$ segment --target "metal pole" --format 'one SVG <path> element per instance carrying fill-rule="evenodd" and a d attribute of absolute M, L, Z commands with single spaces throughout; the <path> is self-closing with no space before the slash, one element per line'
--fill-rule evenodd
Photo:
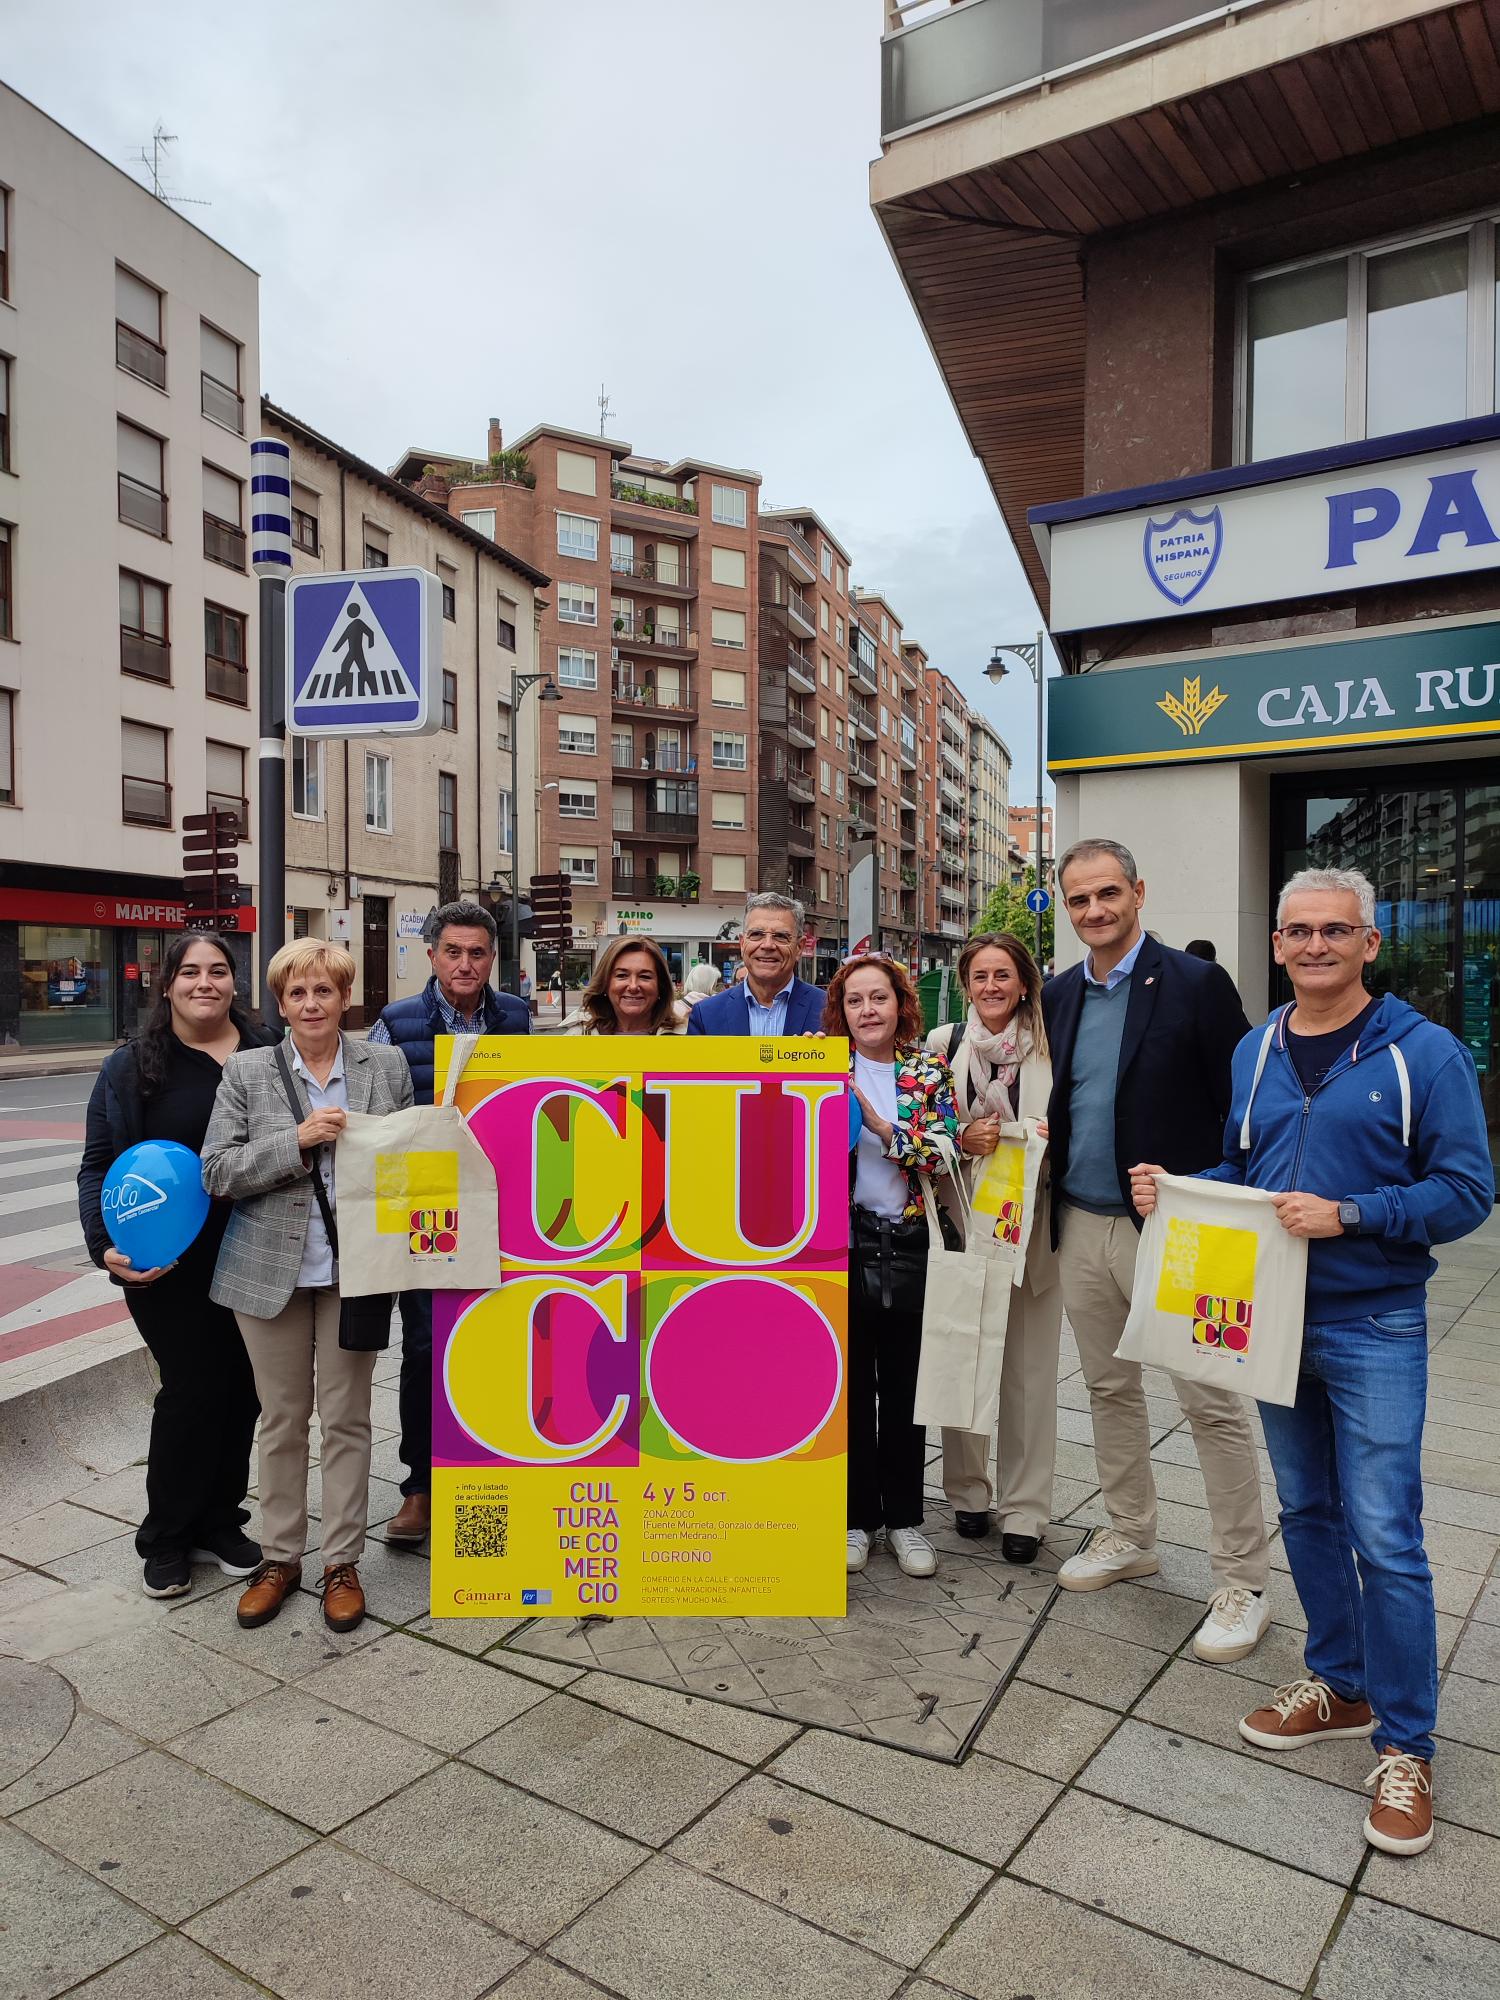
<path fill-rule="evenodd" d="M 519 674 L 513 669 L 511 716 L 511 752 L 512 798 L 511 821 L 511 895 L 510 916 L 513 990 L 519 999 L 521 992 L 520 960 L 519 877 L 519 743 L 520 722 L 519 707 L 522 691 L 519 686 Z"/>
<path fill-rule="evenodd" d="M 263 1008 L 267 992 L 266 971 L 271 958 L 285 941 L 285 725 L 284 710 L 286 581 L 262 575 L 259 580 L 260 731 L 258 757 L 258 794 L 260 849 L 260 892 L 258 974 L 258 998 Z"/>
<path fill-rule="evenodd" d="M 1045 862 L 1043 838 L 1043 779 L 1044 757 L 1043 730 L 1044 663 L 1042 647 L 1043 633 L 1037 634 L 1035 673 L 1037 695 L 1036 816 L 1034 845 L 1036 888 L 1040 891 L 1044 886 Z M 1043 965 L 1043 912 L 1040 906 L 1036 909 L 1036 956 L 1039 967 Z"/>

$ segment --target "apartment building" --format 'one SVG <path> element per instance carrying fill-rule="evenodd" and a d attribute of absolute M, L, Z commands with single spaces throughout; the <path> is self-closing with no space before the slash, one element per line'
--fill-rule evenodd
<path fill-rule="evenodd" d="M 1495 275 L 1500 224 L 1500 24 L 1484 0 L 1369 0 L 1333 7 L 1297 0 L 1173 1 L 1133 8 L 1050 0 L 969 0 L 962 7 L 895 6 L 883 44 L 882 154 L 871 169 L 872 205 L 1051 630 L 1065 673 L 1049 685 L 1057 842 L 1104 833 L 1128 842 L 1151 886 L 1152 921 L 1170 945 L 1211 938 L 1254 1015 L 1284 993 L 1270 950 L 1276 887 L 1299 866 L 1336 857 L 1374 881 L 1382 943 L 1371 979 L 1450 1027 L 1473 1052 L 1500 1156 L 1500 786 L 1500 402 Z"/>
<path fill-rule="evenodd" d="M 547 574 L 267 400 L 262 405 L 263 434 L 279 438 L 291 448 L 294 574 L 418 565 L 440 579 L 442 590 L 442 728 L 430 736 L 288 740 L 286 864 L 288 935 L 335 938 L 352 950 L 358 969 L 351 1025 L 369 1024 L 389 1001 L 419 992 L 430 973 L 421 927 L 434 906 L 468 894 L 498 905 L 517 861 L 523 883 L 536 868 L 537 708 L 514 710 L 512 676 L 535 671 L 540 594 Z"/>
<path fill-rule="evenodd" d="M 862 667 L 873 652 L 874 689 L 856 679 L 850 711 L 856 734 L 857 765 L 851 757 L 851 777 L 863 787 L 876 859 L 875 915 L 883 945 L 914 965 L 921 946 L 917 908 L 918 874 L 913 853 L 902 849 L 903 785 L 918 766 L 919 750 L 915 725 L 904 714 L 903 705 L 915 684 L 915 672 L 905 659 L 901 620 L 886 595 L 861 587 L 856 594 L 858 629 L 851 641 L 851 673 L 856 649 Z M 909 723 L 908 762 L 903 762 L 903 720 Z"/>
<path fill-rule="evenodd" d="M 650 934 L 662 946 L 677 978 L 736 930 L 756 875 L 757 529 L 759 473 L 688 458 L 669 463 L 640 455 L 626 442 L 539 425 L 507 445 L 498 421 L 490 420 L 487 459 L 476 465 L 449 455 L 409 453 L 395 475 L 442 499 L 453 516 L 548 572 L 554 584 L 540 601 L 535 671 L 552 677 L 560 699 L 538 703 L 539 870 L 571 876 L 577 979 L 603 940 L 629 930 Z"/>
<path fill-rule="evenodd" d="M 969 874 L 968 928 L 974 930 L 994 888 L 1009 880 L 1009 786 L 1012 758 L 1006 742 L 986 717 L 971 708 L 968 733 L 968 828 Z"/>
<path fill-rule="evenodd" d="M 968 765 L 969 708 L 958 686 L 938 668 L 929 664 L 925 670 L 929 700 L 930 753 L 926 779 L 935 842 L 928 855 L 933 881 L 933 898 L 929 909 L 930 925 L 923 947 L 927 955 L 941 962 L 951 962 L 968 929 L 970 867 Z"/>
<path fill-rule="evenodd" d="M 1022 870 L 1037 866 L 1037 808 L 1034 803 L 1029 806 L 1010 806 L 1008 813 L 1008 831 L 1017 844 Z M 1044 805 L 1041 809 L 1041 849 L 1045 873 L 1044 885 L 1051 880 L 1051 868 L 1057 857 L 1057 851 L 1054 845 L 1053 806 Z"/>
<path fill-rule="evenodd" d="M 0 85 L 0 1042 L 30 1047 L 111 1042 L 131 1032 L 154 994 L 165 940 L 182 928 L 182 818 L 215 805 L 241 814 L 240 881 L 255 884 L 255 588 L 246 553 L 249 450 L 245 423 L 258 398 L 258 276 L 189 221 L 8 87 Z M 235 954 L 248 991 L 255 908 L 242 910 Z"/>

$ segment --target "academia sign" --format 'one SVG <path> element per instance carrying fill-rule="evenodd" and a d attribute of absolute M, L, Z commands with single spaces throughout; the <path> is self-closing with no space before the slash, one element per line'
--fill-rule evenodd
<path fill-rule="evenodd" d="M 1414 627 L 1397 635 L 1241 654 L 1207 650 L 1166 665 L 1066 675 L 1049 683 L 1048 767 L 1055 773 L 1136 765 L 1205 761 L 1306 751 L 1490 738 L 1500 734 L 1500 622 L 1436 629 Z"/>
<path fill-rule="evenodd" d="M 1423 580 L 1500 566 L 1500 423 L 1488 419 L 1410 435 L 1425 447 L 1392 454 L 1390 440 L 1381 440 L 1384 457 L 1373 457 L 1371 445 L 1350 446 L 1032 510 L 1029 519 L 1051 579 L 1051 627 L 1066 632 L 1220 612 L 1233 607 Z"/>

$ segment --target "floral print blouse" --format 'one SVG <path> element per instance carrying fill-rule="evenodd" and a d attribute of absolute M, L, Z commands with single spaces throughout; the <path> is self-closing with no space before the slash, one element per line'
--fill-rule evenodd
<path fill-rule="evenodd" d="M 886 1156 L 904 1172 L 909 1196 L 902 1220 L 920 1219 L 924 1213 L 920 1179 L 946 1173 L 957 1147 L 958 1121 L 952 1072 L 945 1061 L 919 1045 L 909 1050 L 898 1051 L 895 1059 L 897 1115 Z M 946 1136 L 953 1150 L 945 1150 L 938 1142 Z M 854 1050 L 851 1044 L 850 1071 L 853 1077 Z"/>

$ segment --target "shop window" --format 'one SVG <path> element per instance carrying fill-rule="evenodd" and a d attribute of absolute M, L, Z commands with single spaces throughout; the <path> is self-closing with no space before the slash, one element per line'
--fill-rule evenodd
<path fill-rule="evenodd" d="M 20 933 L 20 1005 L 19 1036 L 23 1047 L 102 1042 L 113 1040 L 113 951 L 110 931 L 101 928 L 21 924 Z"/>

